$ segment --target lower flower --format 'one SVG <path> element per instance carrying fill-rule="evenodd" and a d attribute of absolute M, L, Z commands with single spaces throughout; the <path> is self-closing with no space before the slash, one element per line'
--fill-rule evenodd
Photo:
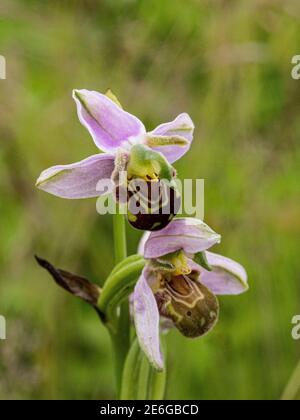
<path fill-rule="evenodd" d="M 184 336 L 192 338 L 200 337 L 212 330 L 218 321 L 219 313 L 219 306 L 217 295 L 235 295 L 245 292 L 248 288 L 247 275 L 243 267 L 234 261 L 220 255 L 209 252 L 206 250 L 220 241 L 220 236 L 213 231 L 204 223 L 195 219 L 175 219 L 166 228 L 159 232 L 148 233 L 143 239 L 140 251 L 148 261 L 148 263 L 136 285 L 133 296 L 133 310 L 137 335 L 140 345 L 150 361 L 156 369 L 161 370 L 164 366 L 159 341 L 160 321 L 171 320 L 171 325 L 177 328 Z"/>

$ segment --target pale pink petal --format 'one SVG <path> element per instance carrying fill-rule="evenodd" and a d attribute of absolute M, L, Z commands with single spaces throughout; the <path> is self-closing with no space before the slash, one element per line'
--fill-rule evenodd
<path fill-rule="evenodd" d="M 36 186 L 41 189 L 56 196 L 64 198 L 73 199 L 96 197 L 109 192 L 103 188 L 101 192 L 97 187 L 97 185 L 100 180 L 106 180 L 107 184 L 107 188 L 111 188 L 112 184 L 110 178 L 114 169 L 114 157 L 107 154 L 98 154 L 89 157 L 79 162 L 67 165 L 60 165 L 54 166 L 43 171 L 37 181 Z"/>
<path fill-rule="evenodd" d="M 180 137 L 186 140 L 188 142 L 183 146 L 176 145 L 162 146 L 158 146 L 153 149 L 162 153 L 167 159 L 171 163 L 175 162 L 185 154 L 190 149 L 193 138 L 194 128 L 193 122 L 188 114 L 184 113 L 178 116 L 174 121 L 162 124 L 148 134 L 149 136 L 153 136 Z"/>
<path fill-rule="evenodd" d="M 134 294 L 134 318 L 137 336 L 141 347 L 152 365 L 158 370 L 162 370 L 164 366 L 162 354 L 160 349 L 159 326 L 159 314 L 157 304 L 154 295 L 145 278 L 144 274 L 142 274 L 135 287 Z"/>
<path fill-rule="evenodd" d="M 139 119 L 125 111 L 107 96 L 94 91 L 82 90 L 74 90 L 73 97 L 76 103 L 79 120 L 87 129 L 90 133 L 96 145 L 102 150 L 109 153 L 114 152 L 120 147 L 126 143 L 128 139 L 138 137 L 145 134 L 145 127 Z"/>
<path fill-rule="evenodd" d="M 149 259 L 157 258 L 179 250 L 183 250 L 188 254 L 194 254 L 205 250 L 220 242 L 221 236 L 215 232 L 207 225 L 199 219 L 189 218 L 178 218 L 180 219 L 175 219 L 165 228 L 156 232 L 152 232 L 144 245 L 144 257 Z"/>
<path fill-rule="evenodd" d="M 204 270 L 201 266 L 200 270 L 201 274 L 200 281 L 214 293 L 217 295 L 237 295 L 245 292 L 249 289 L 248 283 L 247 274 L 244 268 L 238 263 L 226 257 L 210 252 L 206 252 L 207 259 L 213 270 L 211 272 Z"/>

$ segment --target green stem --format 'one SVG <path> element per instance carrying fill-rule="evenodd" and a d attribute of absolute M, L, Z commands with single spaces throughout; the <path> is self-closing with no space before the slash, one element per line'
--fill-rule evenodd
<path fill-rule="evenodd" d="M 123 261 L 127 256 L 126 230 L 126 226 L 125 219 L 124 215 L 118 213 L 118 208 L 117 210 L 117 214 L 114 215 L 113 225 L 114 237 L 114 241 L 115 261 L 115 265 L 116 265 Z"/>
<path fill-rule="evenodd" d="M 122 374 L 124 365 L 130 342 L 130 328 L 129 307 L 128 300 L 120 306 L 120 312 L 117 324 L 116 333 L 112 337 L 113 347 L 114 345 L 115 360 L 116 378 L 117 392 L 119 397 L 121 386 Z M 114 216 L 113 228 L 114 234 L 115 265 L 119 263 L 127 257 L 126 228 L 124 215 L 120 214 L 118 207 L 117 212 Z"/>
<path fill-rule="evenodd" d="M 297 365 L 288 384 L 287 385 L 285 390 L 281 398 L 284 401 L 295 400 L 299 398 L 300 392 L 300 360 Z"/>
<path fill-rule="evenodd" d="M 166 368 L 161 372 L 157 372 L 150 364 L 140 347 L 137 338 L 135 338 L 128 353 L 125 364 L 122 380 L 122 386 L 120 398 L 123 400 L 162 400 L 165 392 L 166 378 Z M 164 345 L 164 350 L 166 350 Z"/>

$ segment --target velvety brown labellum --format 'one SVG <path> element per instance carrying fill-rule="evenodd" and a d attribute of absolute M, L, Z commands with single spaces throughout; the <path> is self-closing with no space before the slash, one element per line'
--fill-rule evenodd
<path fill-rule="evenodd" d="M 162 280 L 161 287 L 155 295 L 161 315 L 171 319 L 180 332 L 187 337 L 193 338 L 205 335 L 214 327 L 218 319 L 219 311 L 219 305 L 216 296 L 207 288 L 198 281 L 193 280 L 191 276 L 182 275 L 180 276 L 173 276 L 167 279 Z"/>
<path fill-rule="evenodd" d="M 54 280 L 58 285 L 66 290 L 70 293 L 80 298 L 94 307 L 97 312 L 102 319 L 103 315 L 97 307 L 97 303 L 100 295 L 100 289 L 97 285 L 92 283 L 85 278 L 69 272 L 56 268 L 51 264 L 47 261 L 43 259 L 36 256 L 36 259 L 39 265 L 45 269 L 50 273 Z"/>
<path fill-rule="evenodd" d="M 130 181 L 127 192 L 128 214 L 129 223 L 135 228 L 141 230 L 153 231 L 160 230 L 167 226 L 178 212 L 181 205 L 181 199 L 179 194 L 174 188 L 163 181 L 153 182 L 147 182 L 143 180 L 135 179 Z"/>

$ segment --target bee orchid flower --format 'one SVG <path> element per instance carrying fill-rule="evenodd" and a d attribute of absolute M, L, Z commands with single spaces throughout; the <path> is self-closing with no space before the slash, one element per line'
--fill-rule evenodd
<path fill-rule="evenodd" d="M 75 163 L 50 167 L 42 172 L 37 181 L 37 187 L 58 197 L 69 199 L 82 199 L 103 196 L 97 204 L 112 194 L 117 205 L 113 206 L 114 220 L 113 232 L 115 255 L 115 266 L 100 287 L 86 278 L 57 268 L 44 259 L 36 257 L 38 264 L 49 272 L 56 283 L 70 293 L 86 302 L 94 308 L 111 335 L 116 363 L 116 388 L 121 398 L 143 399 L 150 398 L 163 399 L 166 375 L 160 344 L 160 332 L 175 327 L 186 337 L 192 338 L 201 337 L 213 329 L 219 319 L 219 308 L 218 295 L 238 295 L 248 289 L 247 273 L 241 265 L 231 259 L 207 251 L 221 241 L 221 237 L 202 221 L 191 218 L 174 218 L 181 208 L 180 188 L 176 181 L 177 173 L 172 165 L 190 149 L 193 139 L 194 125 L 188 114 L 182 113 L 170 122 L 160 125 L 152 131 L 147 131 L 143 123 L 135 116 L 125 111 L 113 93 L 109 91 L 104 94 L 86 90 L 74 90 L 73 94 L 80 122 L 87 129 L 99 151 L 95 154 Z M 124 212 L 133 227 L 146 231 L 141 241 L 138 254 L 127 256 L 127 245 Z M 136 330 L 136 337 L 132 340 L 127 298 Z M 149 369 L 147 358 L 154 368 L 162 373 Z"/>
<path fill-rule="evenodd" d="M 192 338 L 205 335 L 215 326 L 219 315 L 219 307 L 217 295 L 237 295 L 248 290 L 247 273 L 241 265 L 231 259 L 206 251 L 220 241 L 221 237 L 200 220 L 189 218 L 173 219 L 167 227 L 158 232 L 146 233 L 142 239 L 139 251 L 148 262 L 135 287 L 133 298 L 133 313 L 137 335 L 141 347 L 154 367 L 159 370 L 163 369 L 163 358 L 160 348 L 160 321 L 168 320 L 185 336 Z"/>
<path fill-rule="evenodd" d="M 115 182 L 121 172 L 127 172 L 128 180 L 137 179 L 142 179 L 149 183 L 161 179 L 166 179 L 171 182 L 177 173 L 171 165 L 185 154 L 189 149 L 193 139 L 194 125 L 188 114 L 182 113 L 173 121 L 161 125 L 152 131 L 147 132 L 144 125 L 138 118 L 123 110 L 117 98 L 109 91 L 105 95 L 94 91 L 82 90 L 74 90 L 73 95 L 77 108 L 78 117 L 83 126 L 89 131 L 95 144 L 103 153 L 96 154 L 76 163 L 65 165 L 57 165 L 43 171 L 37 181 L 37 187 L 56 196 L 69 199 L 76 199 L 96 197 L 113 191 Z M 114 182 L 110 184 L 109 191 L 97 188 L 98 181 L 110 179 Z M 140 221 L 136 222 L 136 227 L 142 228 Z M 155 220 L 157 228 L 163 227 Z M 164 224 L 169 223 L 168 216 Z M 146 228 L 150 228 L 148 222 Z"/>

